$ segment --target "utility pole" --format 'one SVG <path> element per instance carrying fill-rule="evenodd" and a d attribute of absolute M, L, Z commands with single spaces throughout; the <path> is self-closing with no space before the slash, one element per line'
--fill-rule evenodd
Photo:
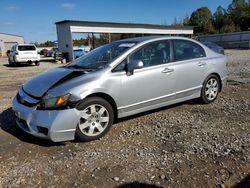
<path fill-rule="evenodd" d="M 92 48 L 95 49 L 95 44 L 94 33 L 92 33 Z"/>
<path fill-rule="evenodd" d="M 109 43 L 111 43 L 111 34 L 109 32 Z"/>

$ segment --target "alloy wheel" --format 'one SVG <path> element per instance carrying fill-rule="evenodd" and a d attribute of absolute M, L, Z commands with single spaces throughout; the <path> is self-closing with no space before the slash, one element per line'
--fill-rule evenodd
<path fill-rule="evenodd" d="M 99 104 L 94 104 L 87 106 L 82 112 L 81 117 L 79 123 L 79 128 L 81 132 L 85 135 L 90 136 L 96 136 L 100 134 L 105 130 L 109 123 L 109 119 L 110 119 L 108 111 L 105 107 Z"/>
<path fill-rule="evenodd" d="M 217 97 L 219 89 L 219 85 L 217 80 L 214 78 L 212 78 L 208 80 L 205 87 L 205 94 L 207 99 L 211 101 L 215 99 Z"/>

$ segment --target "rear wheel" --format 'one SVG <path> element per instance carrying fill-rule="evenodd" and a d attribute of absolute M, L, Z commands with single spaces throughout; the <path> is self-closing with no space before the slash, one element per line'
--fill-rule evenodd
<path fill-rule="evenodd" d="M 13 66 L 17 66 L 17 64 L 14 58 L 11 64 Z"/>
<path fill-rule="evenodd" d="M 11 60 L 10 56 L 8 59 L 9 66 L 16 66 L 15 58 L 11 58 L 14 60 Z"/>
<path fill-rule="evenodd" d="M 201 96 L 201 100 L 206 104 L 208 104 L 214 101 L 217 97 L 219 93 L 220 89 L 220 83 L 219 78 L 215 75 L 210 75 L 205 81 L 203 85 Z"/>
<path fill-rule="evenodd" d="M 32 65 L 34 63 L 31 61 L 26 62 L 30 65 Z"/>
<path fill-rule="evenodd" d="M 103 136 L 108 132 L 112 125 L 114 120 L 114 114 L 112 106 L 105 100 L 101 98 L 97 97 L 90 97 L 92 98 L 87 98 L 84 102 L 79 105 L 79 108 L 81 112 L 81 116 L 79 120 L 79 122 L 76 129 L 76 138 L 82 141 L 88 141 L 95 140 Z"/>
<path fill-rule="evenodd" d="M 39 66 L 40 64 L 39 60 L 38 62 L 37 60 L 35 63 L 36 66 Z"/>

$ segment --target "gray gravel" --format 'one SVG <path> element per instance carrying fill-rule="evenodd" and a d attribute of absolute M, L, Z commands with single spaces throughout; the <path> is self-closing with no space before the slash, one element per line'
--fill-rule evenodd
<path fill-rule="evenodd" d="M 50 187 L 143 187 L 148 184 L 157 187 L 230 187 L 250 177 L 250 97 L 250 50 L 225 50 L 228 58 L 228 67 L 230 74 L 228 83 L 219 97 L 213 104 L 202 105 L 195 101 L 191 101 L 124 119 L 115 124 L 106 136 L 96 141 L 85 143 L 69 142 L 57 144 L 31 137 L 18 129 L 13 121 L 11 109 L 11 98 L 15 95 L 17 87 L 32 76 L 47 69 L 58 66 L 49 62 L 42 62 L 40 67 L 21 67 L 13 68 L 2 66 L 7 59 L 0 59 L 0 76 L 2 81 L 0 85 L 1 95 L 0 106 L 1 113 L 0 118 L 0 143 L 0 187 Z"/>

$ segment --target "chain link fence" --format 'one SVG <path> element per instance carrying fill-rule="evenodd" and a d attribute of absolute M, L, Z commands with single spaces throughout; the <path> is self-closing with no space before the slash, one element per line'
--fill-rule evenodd
<path fill-rule="evenodd" d="M 215 43 L 227 49 L 235 49 L 239 48 L 250 49 L 250 31 L 246 31 L 248 32 L 238 32 L 232 33 L 218 34 L 199 36 L 198 39 L 199 41 L 204 42 L 206 41 Z"/>

